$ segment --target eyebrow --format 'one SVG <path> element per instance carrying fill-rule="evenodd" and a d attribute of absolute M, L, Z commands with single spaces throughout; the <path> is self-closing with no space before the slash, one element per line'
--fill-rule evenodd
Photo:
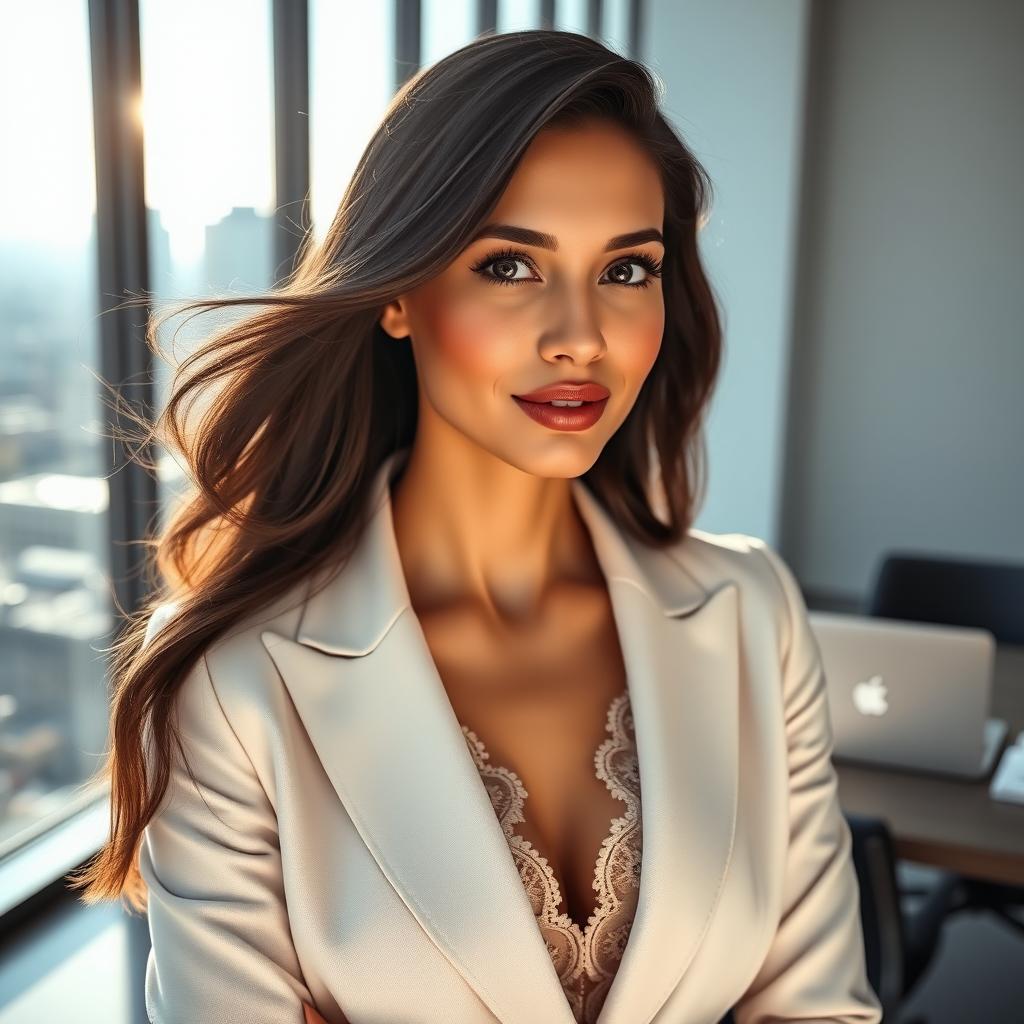
<path fill-rule="evenodd" d="M 472 242 L 488 237 L 501 239 L 526 245 L 558 251 L 558 239 L 550 234 L 526 228 L 503 224 L 487 224 L 473 237 Z M 612 237 L 607 243 L 604 250 L 606 252 L 654 241 L 664 244 L 663 233 L 652 227 Z"/>

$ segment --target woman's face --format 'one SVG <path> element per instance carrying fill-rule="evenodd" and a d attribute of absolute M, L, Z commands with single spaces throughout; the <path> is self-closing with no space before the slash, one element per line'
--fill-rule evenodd
<path fill-rule="evenodd" d="M 582 127 L 543 130 L 530 145 L 483 232 L 441 274 L 391 303 L 383 310 L 381 325 L 394 339 L 410 337 L 417 369 L 420 405 L 416 443 L 473 444 L 530 474 L 547 477 L 574 477 L 588 470 L 630 411 L 660 349 L 664 327 L 664 301 L 658 266 L 663 257 L 664 196 L 657 166 L 623 128 L 606 122 L 592 122 Z M 601 413 L 593 419 L 601 403 L 576 409 L 523 405 L 516 398 L 560 382 L 593 383 L 608 390 Z M 558 416 L 572 429 L 561 429 L 550 418 Z"/>

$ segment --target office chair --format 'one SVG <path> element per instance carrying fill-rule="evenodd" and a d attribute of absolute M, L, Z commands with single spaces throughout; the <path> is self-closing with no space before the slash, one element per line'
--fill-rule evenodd
<path fill-rule="evenodd" d="M 843 812 L 852 840 L 852 858 L 859 885 L 861 918 L 868 980 L 882 1006 L 884 1022 L 894 1022 L 901 1007 L 921 980 L 938 950 L 945 918 L 960 906 L 963 899 L 959 878 L 952 874 L 944 876 L 915 909 L 909 910 L 902 904 L 896 878 L 896 856 L 890 831 L 883 819 Z M 731 1009 L 718 1024 L 736 1024 Z M 924 1024 L 923 1018 L 913 1018 L 899 1024 Z"/>
<path fill-rule="evenodd" d="M 1024 564 L 944 558 L 901 552 L 887 554 L 877 574 L 868 603 L 868 615 L 923 622 L 977 627 L 989 630 L 999 643 L 1024 645 Z"/>
<path fill-rule="evenodd" d="M 867 606 L 867 614 L 877 617 L 984 628 L 991 632 L 998 643 L 1024 644 L 1024 564 L 1017 564 L 936 557 L 908 552 L 895 552 L 886 556 L 878 572 Z M 957 910 L 989 911 L 1014 931 L 1024 936 L 1024 924 L 1010 913 L 1010 908 L 1024 907 L 1024 887 L 945 873 L 939 885 L 948 886 L 950 877 L 957 877 L 964 894 L 964 902 Z M 905 887 L 900 890 L 905 895 L 923 895 L 924 890 Z"/>
<path fill-rule="evenodd" d="M 897 882 L 895 849 L 890 830 L 883 819 L 843 812 L 852 835 L 852 855 L 860 891 L 860 908 L 868 979 L 882 1005 L 884 1021 L 894 1021 L 900 1008 L 918 985 L 938 950 L 945 919 L 963 906 L 965 897 L 959 876 L 949 873 L 942 875 L 937 885 L 923 893 L 923 901 L 912 910 L 905 905 Z M 921 1024 L 921 1017 L 900 1024 Z"/>

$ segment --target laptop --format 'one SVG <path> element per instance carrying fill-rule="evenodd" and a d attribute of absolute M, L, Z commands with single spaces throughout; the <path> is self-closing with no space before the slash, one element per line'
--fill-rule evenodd
<path fill-rule="evenodd" d="M 1006 735 L 1009 723 L 989 716 L 996 642 L 988 630 L 813 610 L 807 613 L 822 656 L 834 743 L 834 759 L 967 779 L 982 779 L 989 774 Z"/>

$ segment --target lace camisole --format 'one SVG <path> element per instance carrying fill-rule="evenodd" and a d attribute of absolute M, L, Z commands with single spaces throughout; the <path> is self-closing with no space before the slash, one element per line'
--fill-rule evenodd
<path fill-rule="evenodd" d="M 559 885 L 547 860 L 526 840 L 514 832 L 514 825 L 525 821 L 523 810 L 528 793 L 517 774 L 502 766 L 490 765 L 487 749 L 472 730 L 463 725 L 462 730 L 506 838 L 570 1008 L 578 1024 L 593 1024 L 598 1016 L 622 956 L 633 922 L 639 887 L 642 849 L 642 830 L 639 774 L 633 721 L 628 692 L 615 696 L 607 712 L 606 729 L 610 734 L 595 751 L 594 768 L 598 779 L 604 781 L 612 796 L 626 804 L 625 815 L 613 819 L 596 858 L 593 887 L 598 894 L 596 906 L 582 931 L 576 922 L 559 910 L 562 900 Z"/>

